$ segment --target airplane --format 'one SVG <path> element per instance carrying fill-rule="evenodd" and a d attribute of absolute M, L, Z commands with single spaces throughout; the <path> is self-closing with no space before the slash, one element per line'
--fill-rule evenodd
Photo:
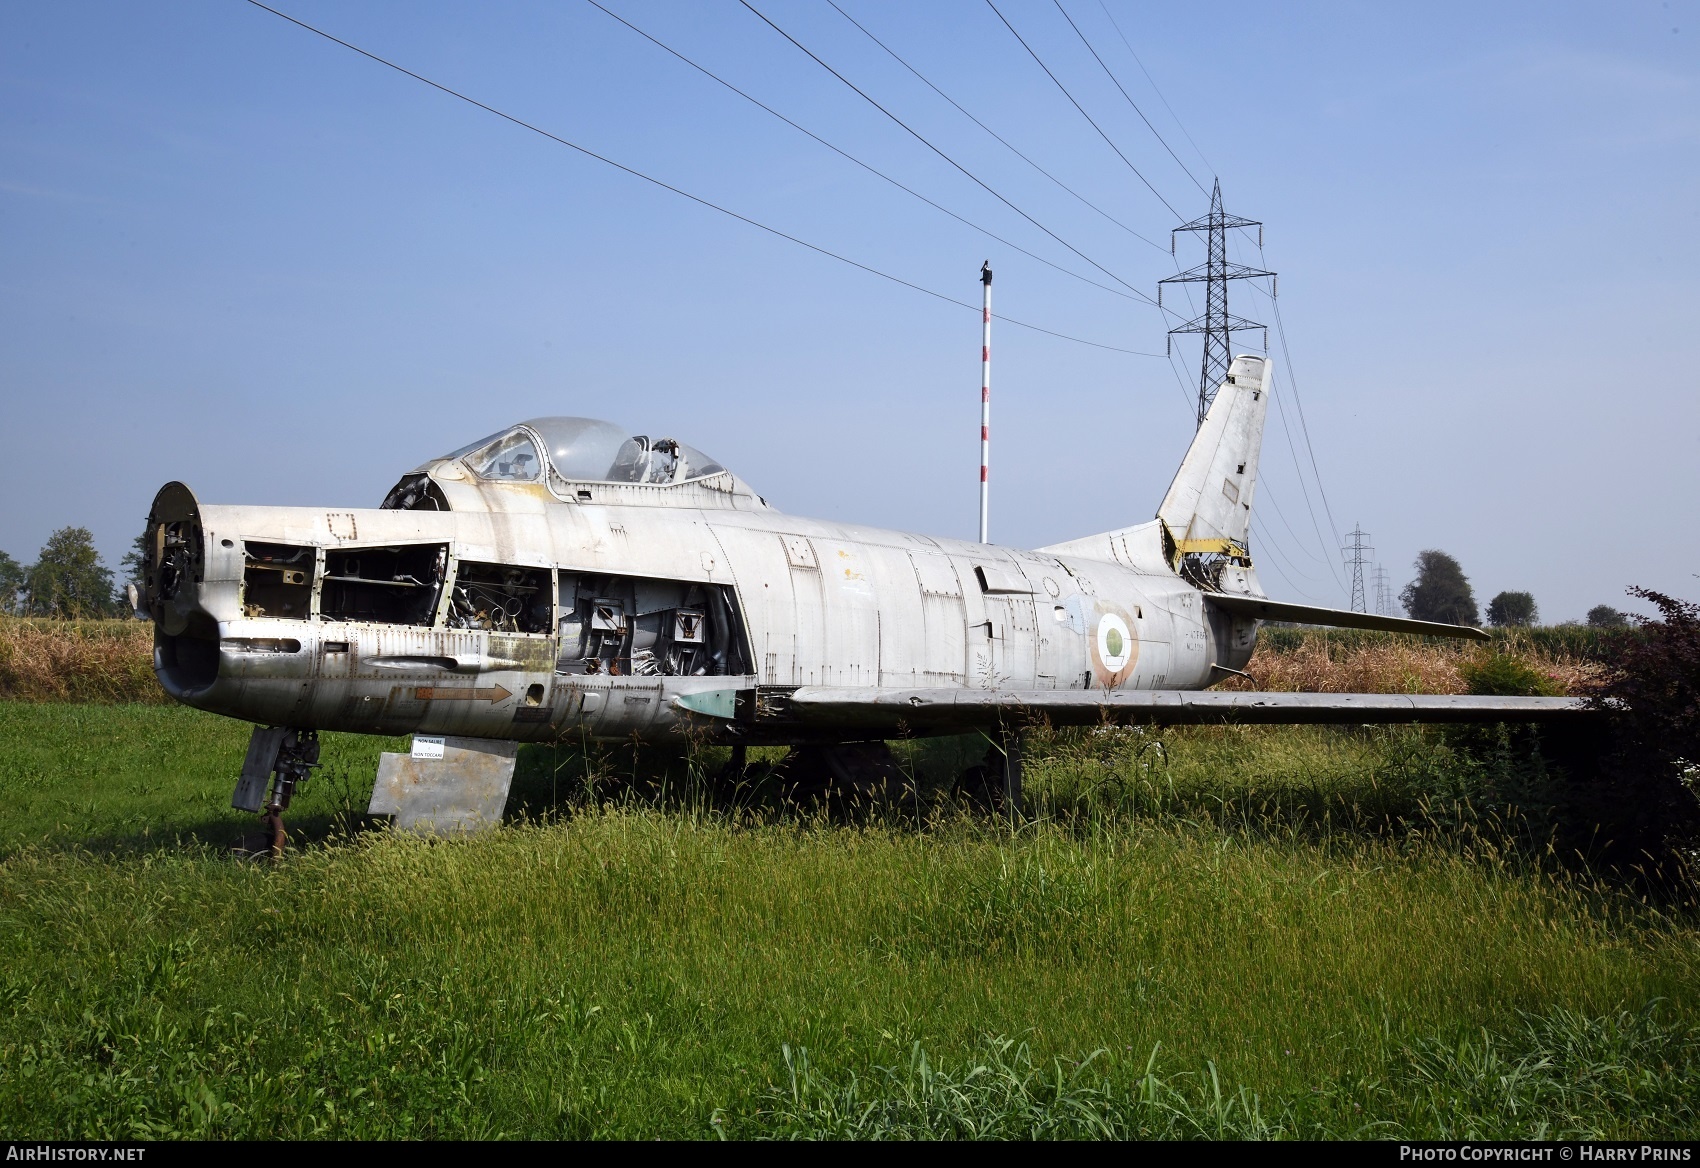
<path fill-rule="evenodd" d="M 1480 629 L 1280 602 L 1264 595 L 1248 547 L 1270 382 L 1266 357 L 1237 356 L 1151 521 L 1030 551 L 799 517 L 780 512 L 733 472 L 690 445 L 578 416 L 530 419 L 428 462 L 403 476 L 376 509 L 204 505 L 183 482 L 166 483 L 152 503 L 138 612 L 155 621 L 154 671 L 178 702 L 256 724 L 232 805 L 264 815 L 281 848 L 281 811 L 317 762 L 320 730 L 415 736 L 409 755 L 384 754 L 370 809 L 422 831 L 475 830 L 501 819 L 519 742 L 694 739 L 730 745 L 739 768 L 750 744 L 834 751 L 899 737 L 983 731 L 1002 747 L 1004 797 L 1020 804 L 1018 733 L 1032 723 L 1556 721 L 1584 713 L 1578 699 L 1210 691 L 1209 685 L 1244 673 L 1265 620 L 1486 640 Z"/>

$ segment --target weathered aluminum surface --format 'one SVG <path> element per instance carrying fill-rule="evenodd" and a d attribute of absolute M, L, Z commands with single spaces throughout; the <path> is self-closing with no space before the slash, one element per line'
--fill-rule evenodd
<path fill-rule="evenodd" d="M 897 690 L 868 688 L 802 687 L 782 696 L 777 715 L 808 724 L 853 727 L 894 725 L 901 722 L 919 730 L 996 725 L 1001 722 L 1046 721 L 1056 725 L 1115 723 L 1197 724 L 1204 723 L 1292 723 L 1337 724 L 1572 721 L 1593 716 L 1584 699 L 1564 697 L 1488 697 L 1469 695 L 1405 695 L 1157 690 L 1067 691 L 943 689 Z"/>
<path fill-rule="evenodd" d="M 1243 551 L 1213 552 L 1244 541 L 1267 402 L 1263 358 L 1237 358 L 1154 521 L 1030 551 L 790 516 L 771 509 L 730 473 L 676 484 L 484 481 L 457 457 L 434 460 L 419 470 L 453 508 L 447 511 L 202 505 L 180 482 L 163 487 L 154 504 L 147 603 L 156 620 L 155 671 L 174 697 L 203 709 L 274 726 L 393 734 L 413 732 L 493 740 L 660 739 L 690 731 L 733 742 L 741 731 L 726 694 L 763 687 L 840 690 L 862 733 L 917 728 L 917 706 L 903 697 L 866 703 L 860 695 L 960 694 L 960 704 L 929 696 L 922 703 L 947 724 L 955 705 L 977 710 L 994 693 L 1071 718 L 1110 699 L 1130 710 L 1205 710 L 1226 697 L 1242 719 L 1332 720 L 1316 702 L 1251 706 L 1244 695 L 1208 695 L 1192 706 L 1162 695 L 1203 688 L 1244 665 L 1263 617 L 1361 625 L 1365 616 L 1267 602 Z M 529 633 L 452 627 L 449 584 L 419 623 L 337 618 L 325 608 L 326 586 L 353 578 L 327 568 L 369 550 L 378 556 L 442 548 L 444 580 L 456 579 L 461 565 L 508 566 L 544 579 L 606 575 L 648 581 L 646 588 L 689 587 L 724 597 L 746 641 L 747 665 L 739 674 L 635 673 L 576 670 L 562 653 L 568 605 L 556 595 L 545 622 Z M 294 572 L 312 581 L 310 604 L 271 609 L 248 596 L 248 544 L 308 549 Z M 1208 591 L 1176 570 L 1185 555 L 1217 556 Z M 818 725 L 780 719 L 761 723 L 769 741 L 796 725 L 800 739 L 819 738 Z M 1360 721 L 1400 712 L 1371 697 Z M 1399 622 L 1374 626 L 1431 633 L 1431 626 Z M 1466 704 L 1445 707 L 1461 717 L 1486 714 Z"/>
<path fill-rule="evenodd" d="M 396 829 L 439 835 L 469 834 L 500 825 L 516 763 L 517 742 L 448 736 L 444 739 L 441 759 L 386 752 L 382 754 L 368 813 L 392 816 Z"/>
<path fill-rule="evenodd" d="M 1269 403 L 1267 388 L 1269 362 L 1263 358 L 1242 356 L 1232 361 L 1224 391 L 1216 399 L 1228 398 L 1224 409 L 1212 404 L 1158 510 L 1158 517 L 1180 541 L 1226 541 L 1243 547 L 1247 541 L 1261 439 Z"/>

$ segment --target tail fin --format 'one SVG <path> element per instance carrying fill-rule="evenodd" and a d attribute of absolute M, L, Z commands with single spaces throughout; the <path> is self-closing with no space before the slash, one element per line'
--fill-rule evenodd
<path fill-rule="evenodd" d="M 1257 355 L 1236 356 L 1156 515 L 1173 544 L 1173 554 L 1214 553 L 1245 556 L 1263 430 L 1268 408 L 1269 360 Z"/>

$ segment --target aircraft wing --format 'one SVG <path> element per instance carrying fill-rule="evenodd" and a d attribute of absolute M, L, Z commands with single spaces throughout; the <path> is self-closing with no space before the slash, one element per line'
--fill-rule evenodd
<path fill-rule="evenodd" d="M 1583 698 L 1549 697 L 1152 690 L 1064 690 L 848 687 L 764 687 L 736 691 L 734 701 L 717 700 L 715 693 L 693 694 L 674 699 L 681 708 L 700 714 L 733 719 L 756 729 L 779 731 L 788 726 L 818 731 L 836 730 L 894 736 L 905 731 L 927 733 L 1044 721 L 1057 725 L 1141 724 L 1331 724 L 1571 721 L 1593 714 Z"/>
<path fill-rule="evenodd" d="M 1480 628 L 1274 601 L 1266 598 L 1208 591 L 1204 596 L 1209 604 L 1234 614 L 1258 619 L 1312 625 L 1352 628 L 1477 640 L 1491 640 L 1491 636 Z"/>

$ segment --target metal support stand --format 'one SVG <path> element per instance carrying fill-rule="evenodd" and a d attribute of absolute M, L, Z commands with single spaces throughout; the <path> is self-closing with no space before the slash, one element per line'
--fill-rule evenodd
<path fill-rule="evenodd" d="M 731 756 L 729 769 L 734 780 L 741 779 L 746 771 L 748 749 L 747 744 L 741 742 L 734 744 L 731 748 Z"/>
<path fill-rule="evenodd" d="M 367 814 L 392 816 L 394 829 L 440 835 L 470 834 L 498 826 L 502 821 L 517 760 L 517 742 L 449 736 L 414 735 L 410 754 L 382 753 Z"/>

